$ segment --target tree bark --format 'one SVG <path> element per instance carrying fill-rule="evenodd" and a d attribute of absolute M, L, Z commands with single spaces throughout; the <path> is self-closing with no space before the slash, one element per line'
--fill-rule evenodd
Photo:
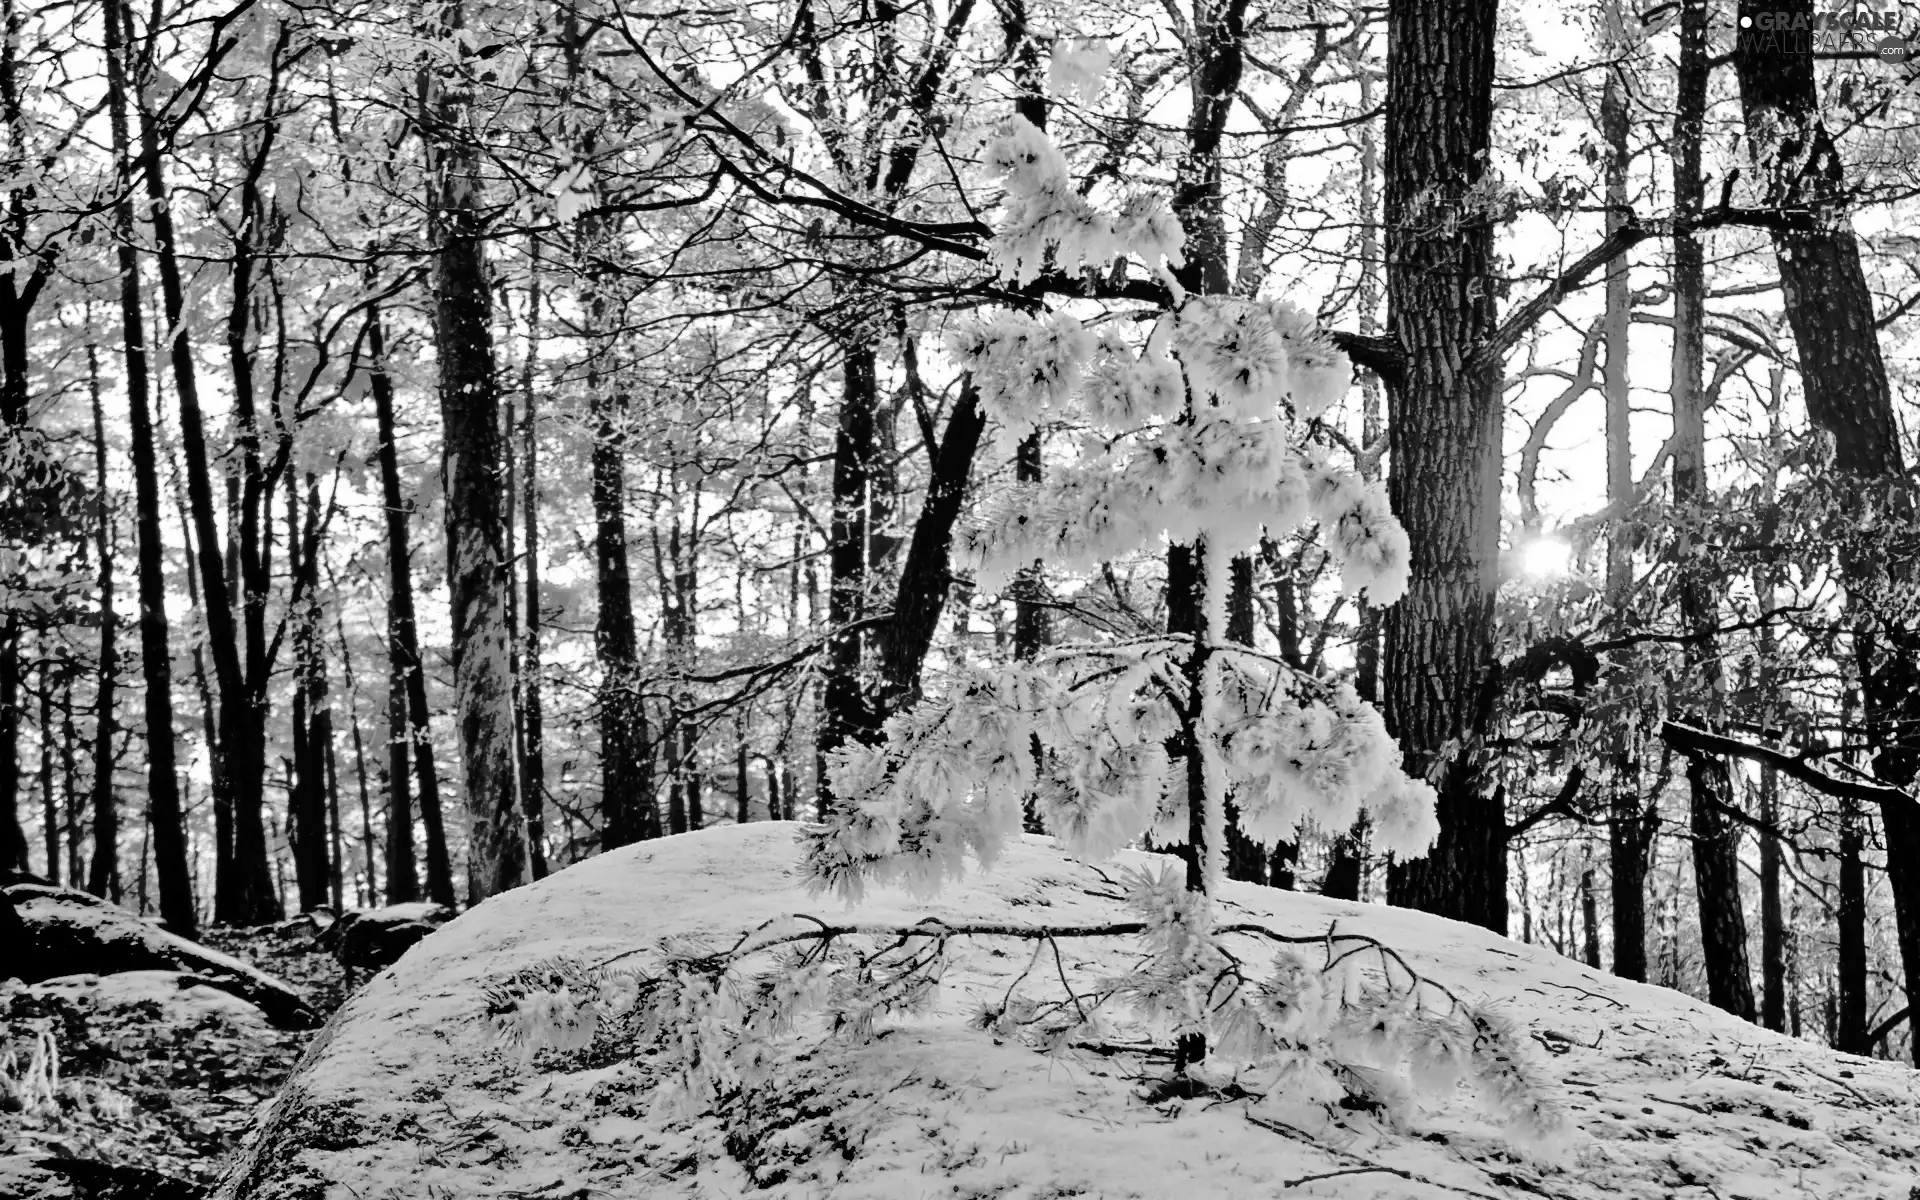
<path fill-rule="evenodd" d="M 1812 55 L 1783 53 L 1743 33 L 1734 52 L 1747 133 L 1766 186 L 1766 206 L 1786 217 L 1770 229 L 1790 326 L 1794 332 L 1807 411 L 1814 425 L 1833 436 L 1835 481 L 1846 496 L 1881 507 L 1879 527 L 1912 521 L 1913 501 L 1869 292 L 1846 210 L 1849 200 L 1844 166 L 1832 136 L 1823 123 Z M 1900 593 L 1912 587 L 1913 563 L 1843 553 L 1841 564 L 1862 687 L 1865 723 L 1879 749 L 1871 767 L 1878 781 L 1906 788 L 1920 770 L 1920 638 L 1910 623 L 1875 598 L 1884 590 Z M 1889 881 L 1908 996 L 1920 995 L 1920 816 L 1904 798 L 1881 804 Z M 1811 22 L 1812 0 L 1768 1 L 1764 9 Z M 1764 11 L 1757 0 L 1740 0 L 1739 13 L 1745 19 Z M 1920 1038 L 1913 1038 L 1913 1053 L 1920 1062 Z"/>
<path fill-rule="evenodd" d="M 1401 745 L 1406 772 L 1431 780 L 1437 792 L 1438 840 L 1426 858 L 1393 864 L 1388 877 L 1391 902 L 1506 931 L 1507 827 L 1501 793 L 1490 784 L 1485 738 L 1494 702 L 1493 604 L 1497 586 L 1502 401 L 1497 370 L 1478 358 L 1495 330 L 1492 215 L 1473 209 L 1470 194 L 1485 178 L 1490 147 L 1496 6 L 1491 0 L 1391 0 L 1388 6 L 1385 198 L 1388 328 L 1404 359 L 1403 376 L 1389 393 L 1393 507 L 1410 539 L 1411 573 L 1406 596 L 1386 612 L 1383 677 L 1386 723 Z"/>
<path fill-rule="evenodd" d="M 1866 890 L 1863 854 L 1865 843 L 1865 816 L 1852 801 L 1842 801 L 1839 847 L 1837 925 L 1837 1005 L 1834 1047 L 1844 1052 L 1868 1056 L 1872 1052 L 1867 1025 L 1867 1000 L 1868 968 L 1866 938 Z"/>
<path fill-rule="evenodd" d="M 527 871 L 525 828 L 519 809 L 508 633 L 502 485 L 503 451 L 492 333 L 492 304 L 481 203 L 481 163 L 471 124 L 471 100 L 462 62 L 434 71 L 427 123 L 430 161 L 434 315 L 443 433 L 443 475 L 453 664 L 469 827 L 468 898 L 470 905 L 525 882 Z M 438 10 L 442 31 L 452 38 L 464 30 L 464 5 L 454 0 Z"/>

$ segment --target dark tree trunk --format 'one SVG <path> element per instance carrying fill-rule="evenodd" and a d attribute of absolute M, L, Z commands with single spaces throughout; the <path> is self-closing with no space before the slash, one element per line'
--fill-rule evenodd
<path fill-rule="evenodd" d="M 1631 300 L 1627 259 L 1623 256 L 1610 266 L 1606 282 L 1606 310 L 1603 328 L 1606 348 L 1605 403 L 1608 502 L 1615 512 L 1608 526 L 1607 597 L 1616 621 L 1622 621 L 1631 586 L 1632 564 L 1628 515 L 1633 499 L 1630 429 L 1630 357 Z M 1641 765 L 1633 755 L 1616 752 L 1607 815 L 1612 902 L 1610 907 L 1615 974 L 1638 981 L 1646 980 L 1645 884 L 1653 833 L 1657 826 L 1657 797 L 1641 798 Z M 1624 80 L 1618 72 L 1609 75 L 1602 98 L 1602 124 L 1608 152 L 1607 181 L 1609 204 L 1624 205 L 1627 201 L 1629 115 Z M 1685 133 L 1676 131 L 1676 186 L 1685 183 L 1688 170 L 1679 165 Z M 1621 209 L 1609 209 L 1608 233 L 1615 232 L 1623 219 Z M 1678 290 L 1685 270 L 1678 264 L 1686 252 L 1677 246 L 1674 284 Z M 1682 83 L 1681 124 L 1686 122 L 1687 85 Z M 1610 24 L 1619 18 L 1617 2 L 1608 9 Z M 1683 372 L 1681 350 L 1676 348 L 1675 369 Z M 1697 121 L 1693 178 L 1697 186 Z M 1691 246 L 1697 266 L 1698 245 Z"/>
<path fill-rule="evenodd" d="M 1766 184 L 1766 206 L 1790 216 L 1771 230 L 1789 322 L 1794 332 L 1807 410 L 1812 423 L 1834 437 L 1834 464 L 1843 493 L 1881 506 L 1880 527 L 1912 521 L 1913 503 L 1872 306 L 1846 209 L 1849 199 L 1843 162 L 1822 118 L 1812 55 L 1781 53 L 1758 40 L 1740 37 L 1734 55 L 1748 136 Z M 1904 789 L 1920 772 L 1920 637 L 1905 617 L 1880 611 L 1874 599 L 1876 578 L 1892 566 L 1898 593 L 1911 586 L 1913 563 L 1877 561 L 1869 556 L 1842 558 L 1867 726 L 1879 748 L 1872 767 L 1879 781 Z M 1887 863 L 1908 996 L 1920 995 L 1920 817 L 1905 797 L 1881 804 Z M 1778 13 L 1812 24 L 1812 0 L 1740 0 L 1740 17 Z M 1920 1059 L 1920 1036 L 1911 1041 Z"/>
<path fill-rule="evenodd" d="M 435 903 L 452 906 L 455 896 L 449 855 L 442 826 L 438 781 L 415 614 L 408 525 L 410 506 L 403 498 L 398 464 L 393 385 L 386 364 L 384 329 L 378 309 L 371 309 L 368 318 L 370 387 L 375 403 L 383 502 L 386 514 L 389 582 L 387 635 L 389 655 L 388 721 L 390 783 L 386 842 L 387 899 L 390 904 L 417 900 L 420 896 L 413 837 L 413 809 L 409 785 L 410 758 L 417 777 L 420 816 L 426 839 L 427 897 Z"/>
<path fill-rule="evenodd" d="M 539 564 L 538 465 L 534 364 L 540 329 L 540 300 L 537 240 L 533 241 L 535 273 L 530 292 L 527 350 L 520 383 L 526 410 L 521 428 L 523 471 L 522 493 L 525 564 L 523 630 L 519 675 L 521 686 L 520 711 L 522 747 L 521 786 L 531 880 L 540 880 L 548 874 L 544 816 L 545 789 L 544 736 L 541 677 L 541 594 Z"/>
<path fill-rule="evenodd" d="M 376 851 L 367 775 L 368 771 L 359 716 L 359 694 L 341 609 L 336 608 L 335 624 L 348 698 L 348 711 L 362 821 L 362 837 L 367 903 L 372 904 L 377 894 Z"/>
<path fill-rule="evenodd" d="M 1762 766 L 1760 777 L 1760 863 L 1762 942 L 1762 1025 L 1776 1033 L 1786 1030 L 1786 931 L 1781 892 L 1783 861 L 1777 830 L 1780 819 L 1777 772 L 1770 766 Z"/>
<path fill-rule="evenodd" d="M 1480 358 L 1496 327 L 1492 221 L 1485 215 L 1461 211 L 1486 175 L 1490 145 L 1496 6 L 1491 0 L 1391 0 L 1388 6 L 1385 214 L 1389 331 L 1404 359 L 1402 379 L 1389 393 L 1393 508 L 1410 538 L 1411 574 L 1406 595 L 1385 614 L 1384 693 L 1386 723 L 1401 745 L 1407 774 L 1435 781 L 1440 836 L 1427 858 L 1394 864 L 1388 879 L 1391 902 L 1506 931 L 1507 828 L 1501 791 L 1488 786 L 1486 734 L 1494 701 L 1493 604 L 1497 588 L 1502 401 L 1498 368 Z"/>
<path fill-rule="evenodd" d="M 867 615 L 872 494 L 878 454 L 876 356 L 872 346 L 855 336 L 841 343 L 843 386 L 834 454 L 828 608 L 829 637 L 818 749 L 822 763 L 820 786 L 822 813 L 830 809 L 832 799 L 824 762 L 833 751 L 855 740 L 871 740 L 878 728 L 876 705 L 867 693 L 863 673 L 867 635 L 857 624 Z"/>
<path fill-rule="evenodd" d="M 587 378 L 594 430 L 591 466 L 595 537 L 597 608 L 595 644 L 601 675 L 597 701 L 602 760 L 602 849 L 611 849 L 661 835 L 659 816 L 652 789 L 651 753 L 639 677 L 638 651 L 625 514 L 625 469 L 628 397 L 618 378 L 618 363 L 602 368 L 601 357 L 614 353 L 611 337 L 603 347 L 595 347 Z M 608 302 L 600 292 L 603 282 L 590 276 L 589 315 L 596 331 L 608 322 Z"/>
<path fill-rule="evenodd" d="M 1852 802 L 1843 802 L 1839 843 L 1837 927 L 1837 999 L 1835 1049 L 1865 1056 L 1872 1052 L 1867 1026 L 1868 970 L 1866 938 L 1866 890 L 1863 854 L 1865 841 L 1864 816 Z"/>
<path fill-rule="evenodd" d="M 472 904 L 525 882 L 528 867 L 525 831 L 518 800 L 504 549 L 503 451 L 492 333 L 492 304 L 481 203 L 482 175 L 462 61 L 437 71 L 427 121 L 432 175 L 431 232 L 435 251 L 433 285 L 443 444 L 443 474 L 453 661 L 469 833 L 468 900 Z M 464 28 L 464 7 L 456 0 L 440 7 L 442 29 L 455 34 Z"/>
<path fill-rule="evenodd" d="M 331 873 L 325 749 L 332 739 L 317 596 L 319 545 L 322 525 L 318 484 L 312 473 L 307 476 L 307 499 L 304 524 L 300 523 L 293 475 L 287 474 L 288 558 L 295 579 L 290 620 L 293 626 L 295 663 L 293 716 L 294 778 L 290 807 L 293 857 L 301 911 L 307 912 L 329 904 Z"/>
<path fill-rule="evenodd" d="M 1734 799 L 1725 759 L 1715 756 L 1695 756 L 1688 759 L 1687 774 L 1692 799 L 1690 816 L 1696 888 L 1700 912 L 1702 951 L 1711 1003 L 1750 1022 L 1756 1018 L 1747 945 L 1747 930 L 1740 894 L 1738 850 L 1740 827 L 1726 814 Z"/>
<path fill-rule="evenodd" d="M 115 207 L 120 298 L 129 411 L 130 446 L 136 486 L 136 535 L 149 805 L 156 832 L 162 915 L 174 932 L 191 938 L 197 929 L 178 790 L 169 630 L 165 607 L 164 546 L 160 525 L 160 499 L 148 363 L 131 200 L 132 170 L 124 14 L 118 0 L 108 0 L 104 10 L 110 125 L 121 176 L 122 198 Z M 117 889 L 116 819 L 112 782 L 114 657 L 110 536 L 101 528 L 102 643 L 101 690 L 96 723 L 93 798 L 96 849 L 89 875 L 90 890 L 100 896 Z M 103 414 L 95 404 L 96 469 L 105 477 Z"/>

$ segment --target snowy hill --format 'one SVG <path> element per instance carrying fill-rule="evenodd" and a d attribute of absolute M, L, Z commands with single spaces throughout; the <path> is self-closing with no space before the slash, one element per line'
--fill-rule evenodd
<path fill-rule="evenodd" d="M 722 946 L 754 923 L 790 912 L 842 918 L 841 908 L 798 887 L 793 824 L 754 824 L 649 842 L 593 859 L 533 886 L 497 897 L 431 936 L 351 1000 L 323 1032 L 228 1172 L 219 1195 L 244 1200 L 320 1197 L 873 1197 L 1165 1198 L 1312 1197 L 1837 1197 L 1905 1200 L 1920 1181 L 1920 1077 L 1897 1065 L 1843 1056 L 1765 1032 L 1671 991 L 1622 982 L 1550 953 L 1426 915 L 1229 883 L 1222 918 L 1310 935 L 1332 926 L 1381 938 L 1433 979 L 1494 1004 L 1522 1026 L 1579 1131 L 1556 1161 L 1518 1151 L 1467 1097 L 1394 1130 L 1363 1113 L 1279 1120 L 1243 1098 L 1148 1103 L 1139 1097 L 1146 1066 L 1136 1054 L 1071 1051 L 1054 1058 L 968 1025 L 979 1006 L 1003 994 L 1031 957 L 1025 945 L 959 940 L 936 1007 L 859 1046 L 803 1041 L 767 1082 L 718 1113 L 654 1113 L 642 1064 L 574 1059 L 525 1061 L 496 1042 L 485 1014 L 485 988 L 519 969 L 565 955 L 594 961 L 674 935 L 708 936 Z M 1134 853 L 1096 868 L 1064 856 L 1049 839 L 1027 838 L 995 866 L 926 903 L 885 891 L 859 907 L 861 921 L 962 920 L 1072 925 L 1127 919 L 1102 872 L 1154 860 Z M 1133 947 L 1114 939 L 1065 945 L 1064 970 L 1124 971 Z"/>

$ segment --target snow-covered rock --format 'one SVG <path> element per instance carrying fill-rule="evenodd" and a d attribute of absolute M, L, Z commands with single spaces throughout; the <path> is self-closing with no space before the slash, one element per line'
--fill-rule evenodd
<path fill-rule="evenodd" d="M 3 907 L 11 911 L 8 952 L 0 962 L 0 978 L 11 977 L 30 983 L 77 974 L 107 975 L 132 971 L 175 971 L 199 976 L 206 985 L 228 992 L 257 1007 L 279 1029 L 309 1029 L 319 1024 L 319 1016 L 300 993 L 284 982 L 240 960 L 166 931 L 117 906 L 78 890 L 33 883 L 17 883 L 3 888 Z"/>
<path fill-rule="evenodd" d="M 1915 1075 L 1900 1065 L 1845 1056 L 1761 1030 L 1671 991 L 1623 982 L 1555 954 L 1427 915 L 1228 883 L 1221 918 L 1299 934 L 1363 932 L 1398 948 L 1418 971 L 1501 1010 L 1528 1033 L 1578 1132 L 1557 1158 L 1519 1152 L 1466 1097 L 1389 1129 L 1367 1114 L 1332 1111 L 1282 1121 L 1232 1094 L 1152 1105 L 1140 1099 L 1142 1074 L 1157 1067 L 1126 1053 L 1072 1051 L 1049 1057 L 969 1023 L 980 1008 L 1003 995 L 1033 958 L 1025 943 L 958 940 L 937 1003 L 861 1044 L 801 1041 L 761 1080 L 708 1111 L 686 1113 L 655 1105 L 647 1065 L 604 1054 L 525 1060 L 494 1040 L 484 992 L 514 972 L 565 956 L 594 962 L 678 934 L 726 945 L 749 926 L 786 913 L 845 914 L 799 887 L 793 824 L 758 824 L 652 841 L 601 856 L 468 911 L 359 993 L 331 1021 L 229 1167 L 217 1195 L 232 1200 L 421 1197 L 959 1197 L 1400 1197 L 1549 1195 L 1567 1200 L 1838 1196 L 1905 1200 L 1920 1164 Z M 857 910 L 862 922 L 965 921 L 1060 925 L 1125 920 L 1107 874 L 1155 861 L 1139 853 L 1091 866 L 1032 836 L 931 904 L 880 891 Z M 1123 940 L 1063 942 L 1062 971 L 1114 974 L 1138 956 Z"/>
<path fill-rule="evenodd" d="M 453 909 L 430 902 L 414 902 L 386 906 L 381 908 L 350 910 L 328 926 L 317 938 L 319 944 L 332 950 L 341 965 L 354 969 L 379 970 L 395 963 L 411 948 L 455 916 Z"/>

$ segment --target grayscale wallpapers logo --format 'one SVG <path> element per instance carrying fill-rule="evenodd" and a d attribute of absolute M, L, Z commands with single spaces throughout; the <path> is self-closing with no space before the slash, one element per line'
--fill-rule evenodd
<path fill-rule="evenodd" d="M 1920 49 L 1913 34 L 1902 29 L 1901 14 L 1894 11 L 1877 11 L 1857 2 L 1831 12 L 1809 14 L 1774 11 L 1741 16 L 1738 36 L 1743 52 L 1810 54 L 1861 53 L 1875 56 L 1888 65 L 1907 63 Z"/>

